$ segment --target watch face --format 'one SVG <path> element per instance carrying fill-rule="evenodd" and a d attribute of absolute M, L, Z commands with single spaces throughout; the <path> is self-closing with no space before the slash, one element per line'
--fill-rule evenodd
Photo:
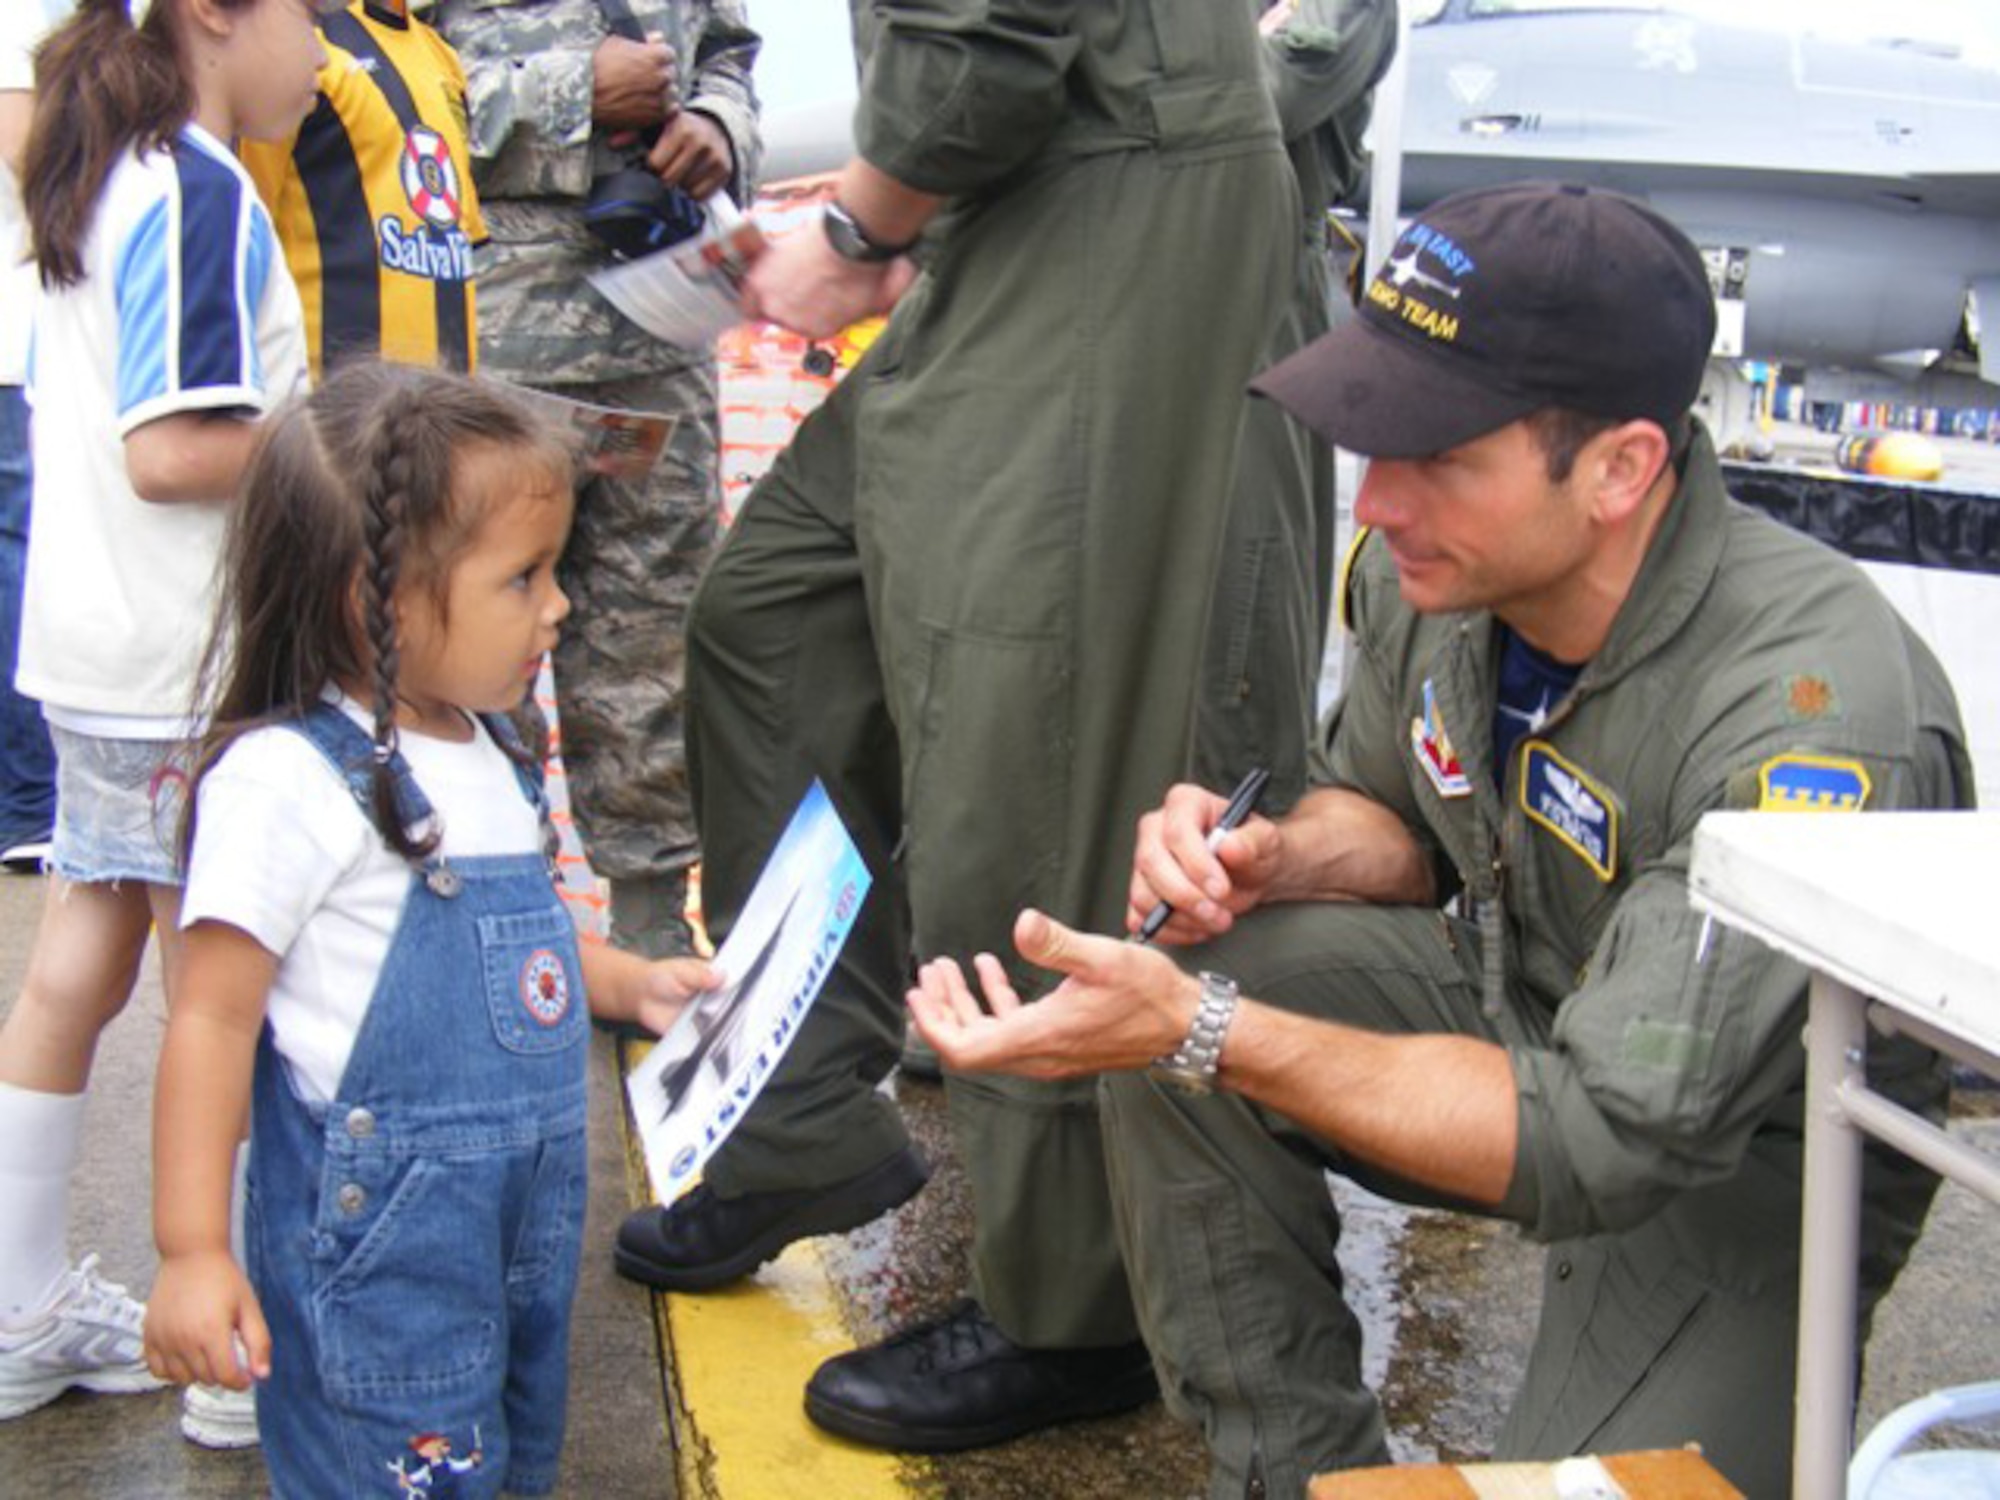
<path fill-rule="evenodd" d="M 865 263 L 875 263 L 893 259 L 897 252 L 892 249 L 875 245 L 868 241 L 851 215 L 836 202 L 828 202 L 822 209 L 822 226 L 829 242 L 836 253 L 844 259 Z"/>

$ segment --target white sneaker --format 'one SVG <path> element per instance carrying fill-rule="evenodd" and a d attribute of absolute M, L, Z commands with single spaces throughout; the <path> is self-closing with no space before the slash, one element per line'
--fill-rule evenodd
<path fill-rule="evenodd" d="M 185 1388 L 180 1427 L 185 1440 L 205 1448 L 225 1450 L 252 1447 L 259 1443 L 254 1389 L 239 1392 L 220 1385 L 192 1384 Z"/>
<path fill-rule="evenodd" d="M 142 1335 L 144 1308 L 119 1285 L 102 1279 L 97 1270 L 98 1258 L 93 1253 L 64 1275 L 48 1308 L 36 1321 L 19 1330 L 0 1329 L 0 1421 L 19 1416 L 46 1404 L 72 1386 L 101 1393 L 127 1393 L 157 1390 L 166 1384 L 152 1375 L 144 1363 Z"/>

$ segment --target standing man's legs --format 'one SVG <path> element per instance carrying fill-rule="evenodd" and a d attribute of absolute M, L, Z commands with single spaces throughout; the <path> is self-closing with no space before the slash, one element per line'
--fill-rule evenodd
<path fill-rule="evenodd" d="M 907 339 L 916 357 L 869 395 L 860 440 L 859 534 L 894 717 L 901 731 L 909 828 L 907 884 L 919 953 L 1010 957 L 1014 913 L 1031 904 L 1082 927 L 1114 931 L 1122 917 L 1137 819 L 1186 768 L 1208 606 L 1227 512 L 1243 386 L 1268 338 L 1294 247 L 1275 238 L 1250 251 L 1234 236 L 1223 255 L 1216 226 L 1279 218 L 1292 193 L 1281 154 L 1248 140 L 1236 152 L 1180 159 L 1171 150 L 1105 154 L 1048 174 L 942 248 Z M 830 1361 L 808 1387 L 808 1412 L 824 1425 L 862 1440 L 910 1450 L 970 1446 L 1143 1401 L 1153 1389 L 1113 1231 L 1094 1085 L 949 1075 L 946 1084 L 957 1146 L 975 1199 L 973 1282 L 976 1305 L 927 1330 Z M 1200 286 L 1204 248 L 1231 263 L 1235 302 Z M 1151 253 L 1161 243 L 1193 248 L 1190 260 Z M 1024 993 L 1038 993 L 1044 977 L 1016 972 Z"/>
<path fill-rule="evenodd" d="M 852 409 L 880 357 L 873 351 L 807 422 L 745 502 L 694 599 L 688 638 L 689 767 L 703 840 L 703 911 L 713 934 L 726 935 L 799 799 L 815 777 L 825 784 L 875 880 L 833 974 L 754 1106 L 709 1164 L 703 1185 L 668 1208 L 642 1210 L 629 1218 L 619 1239 L 619 1268 L 652 1285 L 692 1291 L 746 1275 L 794 1238 L 856 1226 L 914 1195 L 926 1176 L 894 1104 L 875 1089 L 894 1063 L 901 1030 L 901 995 L 909 973 L 907 919 L 896 847 L 902 824 L 899 753 L 885 701 L 852 525 Z"/>
<path fill-rule="evenodd" d="M 561 582 L 574 603 L 574 618 L 553 653 L 564 767 L 576 825 L 595 873 L 610 882 L 613 939 L 654 958 L 691 952 L 691 934 L 684 916 L 687 872 L 700 855 L 688 788 L 684 734 L 685 643 L 689 605 L 720 528 L 715 370 L 711 365 L 560 390 L 559 394 L 607 406 L 665 412 L 678 418 L 669 447 L 642 483 L 596 474 L 581 486 L 571 538 L 560 565 Z"/>
<path fill-rule="evenodd" d="M 53 823 L 55 788 L 54 753 L 39 705 L 14 689 L 32 488 L 28 408 L 20 386 L 0 386 L 0 859 L 11 868 L 39 870 Z"/>

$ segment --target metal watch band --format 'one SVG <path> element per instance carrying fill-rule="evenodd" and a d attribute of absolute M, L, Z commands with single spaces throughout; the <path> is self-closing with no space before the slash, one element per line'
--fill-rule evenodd
<path fill-rule="evenodd" d="M 1188 1034 L 1174 1053 L 1156 1060 L 1150 1071 L 1163 1080 L 1197 1093 L 1212 1093 L 1215 1089 L 1224 1040 L 1237 1006 L 1239 991 L 1236 982 L 1227 976 L 1206 971 L 1199 974 L 1200 1000 Z"/>
<path fill-rule="evenodd" d="M 886 244 L 871 238 L 850 212 L 836 200 L 829 200 L 822 207 L 821 225 L 826 238 L 837 255 L 852 262 L 878 264 L 892 260 L 907 252 L 914 242 L 897 245 Z"/>

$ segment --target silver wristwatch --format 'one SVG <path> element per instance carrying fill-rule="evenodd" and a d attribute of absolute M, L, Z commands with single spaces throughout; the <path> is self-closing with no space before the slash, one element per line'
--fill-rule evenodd
<path fill-rule="evenodd" d="M 1224 1039 L 1235 1012 L 1239 993 L 1237 983 L 1225 975 L 1203 971 L 1199 977 L 1201 1000 L 1187 1036 L 1175 1052 L 1157 1059 L 1148 1070 L 1153 1076 L 1194 1094 L 1214 1094 Z"/>

